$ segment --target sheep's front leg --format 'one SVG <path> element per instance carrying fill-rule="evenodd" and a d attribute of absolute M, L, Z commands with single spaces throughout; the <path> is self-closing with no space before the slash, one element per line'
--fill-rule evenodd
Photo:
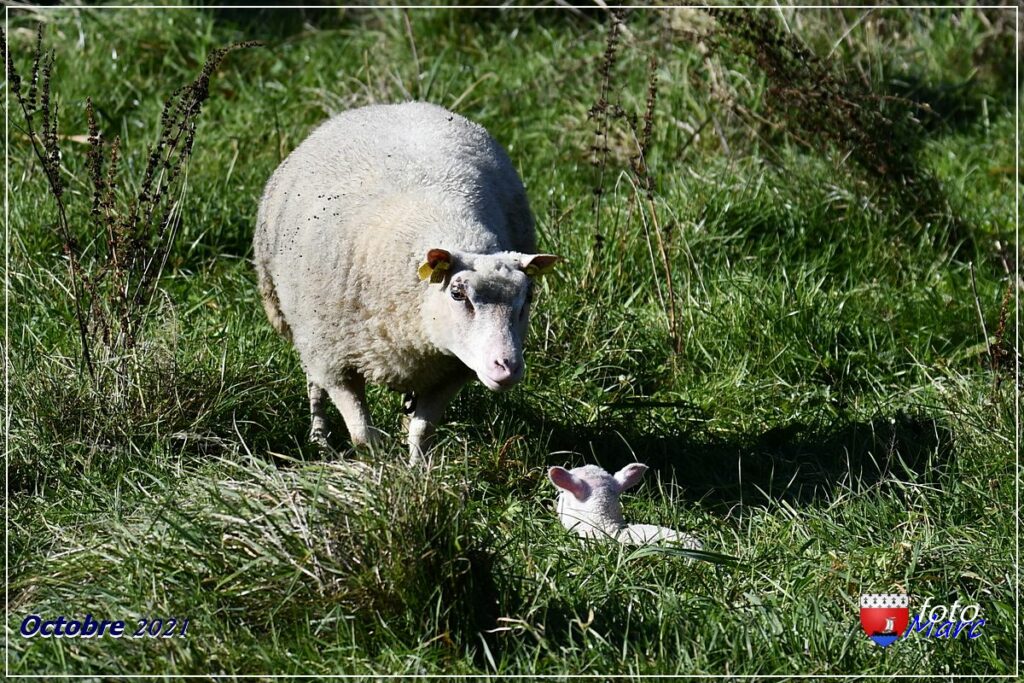
<path fill-rule="evenodd" d="M 307 384 L 311 417 L 311 426 L 310 441 L 317 446 L 322 448 L 328 446 L 328 435 L 326 415 L 324 408 L 327 395 L 325 389 L 311 380 Z"/>
<path fill-rule="evenodd" d="M 365 393 L 366 384 L 365 379 L 360 374 L 353 372 L 345 376 L 340 384 L 328 388 L 328 393 L 341 414 L 349 432 L 351 441 L 354 446 L 363 445 L 373 446 L 379 441 L 380 433 L 373 425 L 366 402 Z"/>
<path fill-rule="evenodd" d="M 428 442 L 433 433 L 434 426 L 441 418 L 446 407 L 466 382 L 466 376 L 459 375 L 413 397 L 412 409 L 408 425 L 408 442 L 410 450 L 410 464 L 416 464 L 426 453 Z"/>

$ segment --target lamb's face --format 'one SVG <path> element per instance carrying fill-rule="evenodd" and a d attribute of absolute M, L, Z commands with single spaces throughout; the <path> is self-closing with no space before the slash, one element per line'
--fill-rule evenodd
<path fill-rule="evenodd" d="M 506 252 L 492 255 L 450 254 L 441 287 L 432 287 L 429 325 L 433 330 L 436 343 L 457 357 L 476 374 L 479 380 L 492 391 L 504 391 L 518 383 L 524 375 L 523 348 L 529 322 L 529 311 L 534 285 L 533 276 L 527 274 L 532 262 L 542 257 Z M 439 249 L 430 253 L 436 256 Z M 553 262 L 556 257 L 546 257 Z"/>
<path fill-rule="evenodd" d="M 557 512 L 564 525 L 571 529 L 578 525 L 603 527 L 605 519 L 620 519 L 622 515 L 618 486 L 613 477 L 601 468 L 589 464 L 566 473 L 569 477 L 561 478 L 554 467 L 549 475 L 553 482 L 561 488 L 557 504 Z"/>

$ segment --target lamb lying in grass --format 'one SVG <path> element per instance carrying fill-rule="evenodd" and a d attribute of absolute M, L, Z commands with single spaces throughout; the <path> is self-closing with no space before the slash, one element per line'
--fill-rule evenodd
<path fill-rule="evenodd" d="M 698 539 L 688 534 L 659 526 L 643 524 L 628 524 L 624 521 L 620 501 L 620 494 L 639 482 L 648 468 L 640 463 L 632 463 L 612 475 L 596 465 L 587 465 L 570 470 L 557 466 L 549 468 L 548 477 L 560 490 L 557 506 L 557 513 L 562 524 L 568 529 L 585 538 L 610 537 L 626 545 L 641 545 L 659 542 L 668 542 L 691 550 L 700 550 L 703 546 Z"/>

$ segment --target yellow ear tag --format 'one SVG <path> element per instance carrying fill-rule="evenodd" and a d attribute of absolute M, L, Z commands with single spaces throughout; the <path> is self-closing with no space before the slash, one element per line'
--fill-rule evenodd
<path fill-rule="evenodd" d="M 431 267 L 429 262 L 425 262 L 419 267 L 418 271 L 419 279 L 424 280 L 429 279 L 430 283 L 440 283 L 444 281 L 445 273 L 450 267 L 450 263 L 446 261 L 439 261 L 436 266 Z"/>
<path fill-rule="evenodd" d="M 441 261 L 434 268 L 431 273 L 430 278 L 430 283 L 440 283 L 444 280 L 446 271 L 448 271 L 450 267 L 450 263 L 446 261 Z"/>

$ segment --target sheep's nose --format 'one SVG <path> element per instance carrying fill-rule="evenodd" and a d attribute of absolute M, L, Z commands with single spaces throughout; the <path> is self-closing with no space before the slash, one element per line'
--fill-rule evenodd
<path fill-rule="evenodd" d="M 490 373 L 493 380 L 497 383 L 503 386 L 509 386 L 519 381 L 523 373 L 523 362 L 512 359 L 495 359 Z"/>

